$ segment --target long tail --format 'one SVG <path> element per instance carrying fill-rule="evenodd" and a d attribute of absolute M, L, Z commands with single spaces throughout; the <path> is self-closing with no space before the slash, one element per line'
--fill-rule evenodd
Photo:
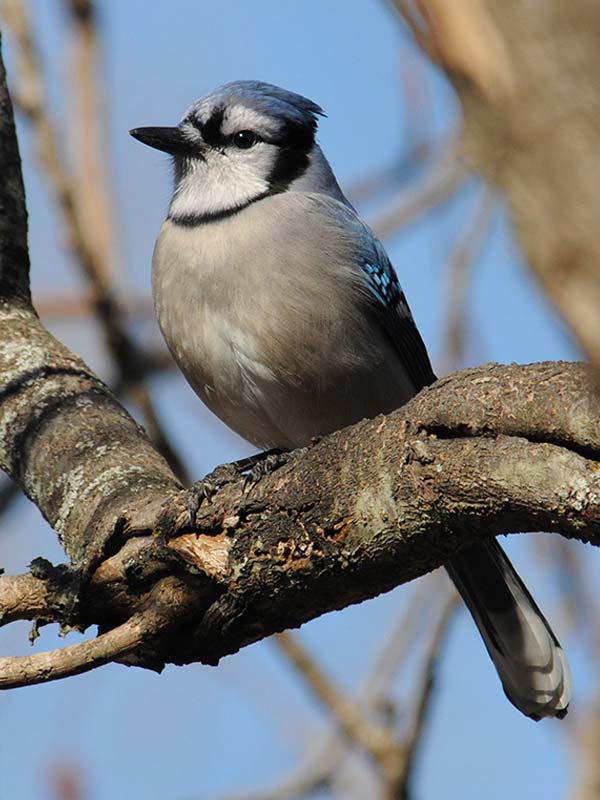
<path fill-rule="evenodd" d="M 506 696 L 522 713 L 536 721 L 549 716 L 563 718 L 567 713 L 571 691 L 571 679 L 568 663 L 559 643 L 546 620 L 498 542 L 492 540 L 473 546 L 451 561 L 446 568 L 468 608 L 479 630 L 502 683 Z"/>

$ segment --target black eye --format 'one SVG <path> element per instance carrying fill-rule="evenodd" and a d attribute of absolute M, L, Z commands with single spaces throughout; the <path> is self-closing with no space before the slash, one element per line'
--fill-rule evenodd
<path fill-rule="evenodd" d="M 233 137 L 233 142 L 235 146 L 241 149 L 248 149 L 252 147 L 257 141 L 257 137 L 255 133 L 249 130 L 243 130 L 235 133 Z"/>

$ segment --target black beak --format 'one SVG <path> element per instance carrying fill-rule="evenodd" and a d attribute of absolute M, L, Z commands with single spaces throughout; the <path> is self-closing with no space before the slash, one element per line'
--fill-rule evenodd
<path fill-rule="evenodd" d="M 129 132 L 131 136 L 144 144 L 167 153 L 174 155 L 191 155 L 199 149 L 186 139 L 178 127 L 143 127 L 130 130 Z"/>

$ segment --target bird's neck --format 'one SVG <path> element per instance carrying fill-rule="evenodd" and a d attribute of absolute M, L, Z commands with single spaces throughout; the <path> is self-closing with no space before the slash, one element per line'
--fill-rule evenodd
<path fill-rule="evenodd" d="M 183 165 L 176 166 L 175 191 L 169 207 L 168 218 L 179 225 L 192 226 L 222 219 L 239 213 L 252 204 L 273 194 L 294 191 L 324 194 L 348 204 L 320 147 L 315 143 L 307 157 L 306 167 L 287 182 L 270 182 L 266 179 L 256 177 L 241 170 L 235 175 L 224 175 L 221 169 L 208 169 L 204 162 L 197 160 L 189 160 Z"/>

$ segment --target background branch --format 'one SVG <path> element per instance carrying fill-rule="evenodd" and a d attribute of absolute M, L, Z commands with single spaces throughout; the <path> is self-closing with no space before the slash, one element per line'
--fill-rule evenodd
<path fill-rule="evenodd" d="M 110 283 L 111 263 L 108 249 L 112 236 L 108 227 L 101 233 L 82 209 L 83 190 L 62 159 L 55 130 L 47 106 L 39 57 L 31 24 L 27 0 L 1 0 L 0 11 L 13 33 L 16 45 L 19 68 L 17 94 L 19 106 L 33 125 L 40 161 L 54 191 L 67 233 L 70 248 L 86 279 L 97 317 L 101 321 L 107 347 L 118 368 L 118 385 L 129 394 L 143 415 L 149 435 L 181 480 L 187 481 L 187 471 L 163 429 L 144 379 L 146 359 L 128 332 L 122 309 Z M 79 43 L 87 67 L 79 78 L 86 83 L 78 94 L 80 102 L 96 107 L 95 86 L 89 73 L 90 43 L 89 12 L 78 25 L 85 40 Z M 91 179 L 101 171 L 97 161 L 100 146 L 91 151 L 87 148 L 80 161 L 81 178 Z M 99 222 L 109 217 L 101 191 L 94 186 L 94 192 L 99 191 L 97 204 L 103 206 Z M 83 6 L 91 8 L 90 3 L 76 4 L 79 11 L 73 15 L 80 21 Z M 98 145 L 97 119 L 92 119 L 93 139 Z"/>
<path fill-rule="evenodd" d="M 456 88 L 464 112 L 463 149 L 472 166 L 503 191 L 510 205 L 520 241 L 535 276 L 578 340 L 579 345 L 597 368 L 600 364 L 600 232 L 596 223 L 600 166 L 598 162 L 598 126 L 590 109 L 597 109 L 597 82 L 600 60 L 596 37 L 600 24 L 600 6 L 593 0 L 574 0 L 566 11 L 563 0 L 549 0 L 543 4 L 543 13 L 528 0 L 513 0 L 509 5 L 491 0 L 461 0 L 455 3 L 421 0 L 417 3 L 395 2 L 415 32 L 418 43 L 444 68 Z M 415 5 L 421 13 L 416 23 Z"/>
<path fill-rule="evenodd" d="M 466 334 L 466 310 L 467 296 L 470 283 L 470 275 L 488 233 L 496 202 L 496 198 L 489 188 L 484 186 L 477 195 L 472 213 L 468 218 L 464 229 L 461 233 L 450 256 L 448 267 L 448 296 L 444 351 L 442 358 L 442 373 L 451 372 L 462 367 Z"/>

